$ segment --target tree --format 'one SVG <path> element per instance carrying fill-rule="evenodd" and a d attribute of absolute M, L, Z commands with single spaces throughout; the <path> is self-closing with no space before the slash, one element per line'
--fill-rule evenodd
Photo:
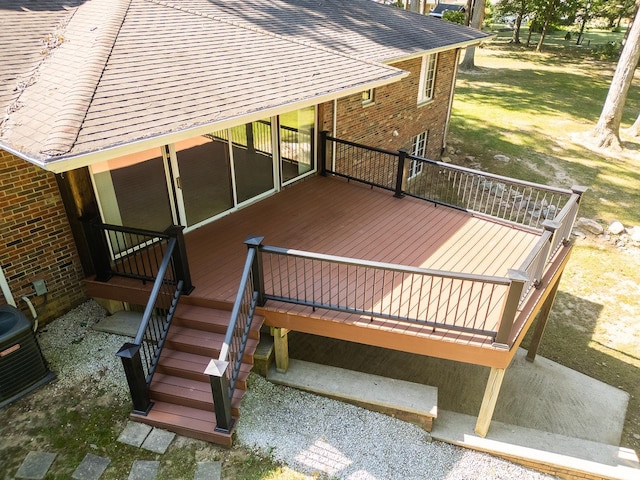
<path fill-rule="evenodd" d="M 636 137 L 640 137 L 640 113 L 632 126 L 628 129 L 627 133 L 628 133 L 632 136 Z"/>
<path fill-rule="evenodd" d="M 515 17 L 513 34 L 510 42 L 516 44 L 521 44 L 520 33 L 523 20 L 534 11 L 533 5 L 535 1 L 531 0 L 500 0 L 495 6 L 495 15 L 502 17 L 515 15 Z"/>
<path fill-rule="evenodd" d="M 479 30 L 481 29 L 484 16 L 485 4 L 485 0 L 475 0 L 473 6 L 470 26 Z M 463 61 L 460 65 L 460 69 L 468 71 L 475 70 L 475 47 L 467 47 Z"/>
<path fill-rule="evenodd" d="M 640 0 L 636 0 L 636 11 L 633 22 L 628 32 L 628 36 L 621 54 L 599 119 L 592 133 L 593 137 L 593 143 L 598 147 L 620 150 L 622 147 L 619 135 L 619 130 L 627 95 L 633 79 L 634 74 L 640 60 Z"/>

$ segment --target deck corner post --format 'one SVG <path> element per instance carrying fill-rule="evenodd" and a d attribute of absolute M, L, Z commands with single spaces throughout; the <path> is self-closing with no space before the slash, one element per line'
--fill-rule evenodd
<path fill-rule="evenodd" d="M 578 202 L 579 204 L 582 197 L 582 196 L 588 189 L 589 188 L 585 186 L 575 185 L 571 187 L 572 192 L 577 195 L 578 195 Z"/>
<path fill-rule="evenodd" d="M 493 415 L 504 376 L 506 370 L 502 368 L 498 368 L 492 367 L 486 387 L 475 428 L 475 433 L 483 438 L 487 435 Z"/>
<path fill-rule="evenodd" d="M 101 223 L 99 216 L 91 218 L 79 218 L 83 227 L 83 231 L 93 265 L 96 280 L 102 282 L 108 281 L 111 277 L 111 272 L 110 255 L 104 232 L 101 233 L 98 227 Z"/>
<path fill-rule="evenodd" d="M 276 327 L 273 329 L 276 370 L 281 373 L 285 373 L 288 369 L 289 365 L 288 336 L 288 329 Z"/>
<path fill-rule="evenodd" d="M 404 198 L 405 176 L 405 170 L 406 158 L 408 154 L 407 149 L 399 149 L 398 152 L 398 166 L 396 174 L 396 181 L 394 197 L 399 198 Z"/>
<path fill-rule="evenodd" d="M 172 256 L 175 270 L 177 276 L 177 280 L 182 280 L 183 282 L 182 294 L 189 295 L 195 288 L 193 285 L 191 280 L 190 271 L 183 231 L 185 227 L 183 226 L 172 225 L 165 230 L 166 234 L 176 238 L 177 243 Z"/>
<path fill-rule="evenodd" d="M 229 396 L 229 383 L 226 375 L 226 371 L 230 363 L 226 361 L 212 359 L 203 373 L 209 376 L 213 398 L 214 411 L 216 418 L 216 424 L 215 431 L 226 433 L 230 433 L 234 423 L 231 412 L 231 400 Z"/>
<path fill-rule="evenodd" d="M 327 143 L 328 131 L 322 130 L 320 133 L 320 139 L 318 147 L 319 174 L 322 176 L 327 176 L 326 167 L 326 161 Z"/>
<path fill-rule="evenodd" d="M 534 362 L 540 344 L 545 330 L 549 315 L 555 300 L 562 275 L 560 275 L 557 279 L 543 305 L 539 313 L 533 335 L 530 341 L 525 359 L 529 362 Z"/>
<path fill-rule="evenodd" d="M 494 346 L 505 346 L 509 349 L 509 339 L 514 321 L 524 288 L 524 286 L 528 279 L 528 273 L 518 270 L 509 270 L 509 277 L 510 283 L 507 294 L 503 304 L 498 331 L 494 341 Z"/>
<path fill-rule="evenodd" d="M 266 301 L 264 298 L 265 291 L 264 290 L 264 278 L 261 247 L 264 237 L 262 236 L 249 236 L 245 241 L 245 243 L 249 249 L 254 249 L 254 259 L 252 265 L 252 273 L 255 291 L 258 293 L 257 304 L 259 306 L 264 306 Z"/>
<path fill-rule="evenodd" d="M 120 349 L 116 355 L 121 358 L 130 392 L 133 405 L 133 412 L 140 415 L 147 415 L 152 406 L 152 402 L 150 401 L 149 392 L 141 359 L 140 350 L 140 345 L 130 343 L 126 342 Z"/>

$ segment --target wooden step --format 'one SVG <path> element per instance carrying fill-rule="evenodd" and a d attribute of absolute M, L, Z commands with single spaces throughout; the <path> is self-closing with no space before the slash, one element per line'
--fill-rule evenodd
<path fill-rule="evenodd" d="M 165 348 L 173 350 L 201 355 L 213 359 L 218 358 L 226 335 L 218 333 L 203 331 L 177 325 L 172 325 L 167 336 Z M 253 365 L 253 353 L 258 344 L 258 339 L 248 338 L 243 362 Z"/>
<path fill-rule="evenodd" d="M 178 351 L 165 348 L 160 358 L 156 372 L 194 380 L 204 382 L 209 382 L 209 376 L 203 373 L 210 361 L 209 357 L 204 356 L 191 353 Z M 238 388 L 246 390 L 246 381 L 253 365 L 249 363 L 242 363 L 238 380 Z"/>
<path fill-rule="evenodd" d="M 172 324 L 209 332 L 226 334 L 230 319 L 231 312 L 224 310 L 207 308 L 195 305 L 180 304 L 177 309 Z M 259 339 L 259 331 L 264 319 L 256 314 L 253 320 L 251 329 L 249 334 L 250 338 Z"/>
<path fill-rule="evenodd" d="M 211 387 L 210 383 L 193 380 L 160 373 L 156 373 L 150 385 L 150 396 L 153 401 L 160 401 L 208 411 L 213 411 L 213 401 Z M 242 389 L 236 387 L 231 404 L 232 416 L 239 416 L 239 409 L 241 400 L 245 393 Z"/>
<path fill-rule="evenodd" d="M 215 432 L 216 420 L 213 410 L 209 411 L 191 408 L 186 406 L 172 404 L 156 400 L 151 410 L 146 416 L 133 414 L 130 415 L 131 420 L 140 422 L 155 427 L 161 428 L 185 436 L 214 443 L 231 448 L 234 429 L 229 433 Z"/>

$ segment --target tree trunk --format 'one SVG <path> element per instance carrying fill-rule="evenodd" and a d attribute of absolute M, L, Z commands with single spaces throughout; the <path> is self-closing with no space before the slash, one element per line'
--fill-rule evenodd
<path fill-rule="evenodd" d="M 522 22 L 522 14 L 518 13 L 516 17 L 516 20 L 512 37 L 511 42 L 512 43 L 516 44 L 520 44 L 521 43 L 520 38 L 520 30 Z"/>
<path fill-rule="evenodd" d="M 532 28 L 531 23 L 528 30 L 527 42 L 526 40 L 526 46 L 529 47 L 533 31 Z"/>
<path fill-rule="evenodd" d="M 485 0 L 476 0 L 474 4 L 471 23 L 470 27 L 481 30 L 485 7 Z M 467 47 L 464 58 L 460 65 L 460 69 L 466 71 L 475 70 L 475 47 Z"/>
<path fill-rule="evenodd" d="M 636 9 L 636 15 L 616 68 L 600 117 L 592 133 L 594 144 L 601 148 L 610 148 L 618 150 L 622 148 L 619 136 L 619 132 L 625 101 L 640 59 L 640 22 L 637 18 L 639 14 Z M 640 0 L 636 0 L 636 5 L 640 6 Z"/>
<path fill-rule="evenodd" d="M 559 0 L 549 0 L 549 4 L 545 16 L 544 23 L 541 35 L 535 51 L 539 53 L 541 52 L 543 43 L 546 36 L 546 33 L 557 4 Z"/>
<path fill-rule="evenodd" d="M 634 123 L 627 131 L 628 134 L 634 137 L 640 137 L 640 113 Z"/>

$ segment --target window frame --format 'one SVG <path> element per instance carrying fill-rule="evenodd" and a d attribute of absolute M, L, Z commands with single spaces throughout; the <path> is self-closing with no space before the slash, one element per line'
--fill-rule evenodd
<path fill-rule="evenodd" d="M 375 88 L 373 88 L 366 90 L 362 91 L 361 96 L 361 100 L 362 106 L 366 106 L 371 105 L 375 103 Z M 368 98 L 364 97 L 368 94 Z"/>
<path fill-rule="evenodd" d="M 418 105 L 423 104 L 433 101 L 435 94 L 435 84 L 437 73 L 438 57 L 438 53 L 427 53 L 422 56 L 422 60 L 420 78 L 418 96 Z"/>
<path fill-rule="evenodd" d="M 422 158 L 426 158 L 426 152 L 429 136 L 429 129 L 412 137 L 411 155 Z M 424 163 L 412 159 L 409 166 L 408 179 L 415 177 L 422 173 L 423 169 Z"/>

